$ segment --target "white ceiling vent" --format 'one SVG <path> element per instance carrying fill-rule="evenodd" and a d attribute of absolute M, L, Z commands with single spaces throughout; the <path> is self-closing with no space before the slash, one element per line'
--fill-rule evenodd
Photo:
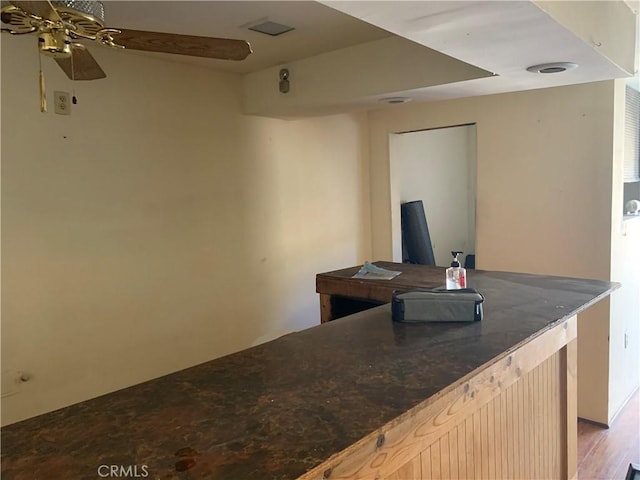
<path fill-rule="evenodd" d="M 527 68 L 526 70 L 532 73 L 549 74 L 561 73 L 578 67 L 578 64 L 570 62 L 555 62 L 553 63 L 549 63 L 532 66 Z"/>

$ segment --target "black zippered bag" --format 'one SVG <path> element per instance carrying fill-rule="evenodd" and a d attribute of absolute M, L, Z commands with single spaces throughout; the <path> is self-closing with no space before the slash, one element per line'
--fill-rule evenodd
<path fill-rule="evenodd" d="M 395 291 L 392 296 L 391 307 L 393 321 L 414 323 L 429 322 L 472 322 L 482 320 L 483 314 L 482 304 L 484 300 L 484 296 L 476 290 L 471 288 L 466 288 L 457 290 L 435 289 L 430 290 L 418 289 L 399 291 Z"/>

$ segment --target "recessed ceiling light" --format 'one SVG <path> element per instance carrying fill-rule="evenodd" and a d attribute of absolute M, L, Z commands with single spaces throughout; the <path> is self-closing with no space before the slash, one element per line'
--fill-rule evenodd
<path fill-rule="evenodd" d="M 570 62 L 555 62 L 553 63 L 549 63 L 532 66 L 527 68 L 526 70 L 532 73 L 549 74 L 561 73 L 578 67 L 578 64 Z"/>
<path fill-rule="evenodd" d="M 254 31 L 272 36 L 277 36 L 295 29 L 292 27 L 274 22 L 266 21 L 259 24 L 248 27 L 248 29 Z"/>
<path fill-rule="evenodd" d="M 413 99 L 406 97 L 387 97 L 385 98 L 379 99 L 380 102 L 383 102 L 391 104 L 400 104 L 409 102 Z"/>

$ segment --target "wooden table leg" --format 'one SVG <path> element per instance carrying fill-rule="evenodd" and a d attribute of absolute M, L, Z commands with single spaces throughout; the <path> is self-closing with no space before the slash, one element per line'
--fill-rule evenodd
<path fill-rule="evenodd" d="M 320 294 L 320 303 L 321 323 L 325 323 L 334 319 L 331 304 L 331 295 L 325 294 Z"/>

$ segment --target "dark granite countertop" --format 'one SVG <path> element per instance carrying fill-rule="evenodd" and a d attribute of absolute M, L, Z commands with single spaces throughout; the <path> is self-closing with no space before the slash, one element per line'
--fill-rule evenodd
<path fill-rule="evenodd" d="M 609 282 L 508 273 L 469 271 L 469 285 L 485 294 L 484 321 L 475 323 L 410 325 L 392 323 L 388 304 L 286 336 L 267 343 L 135 386 L 2 428 L 2 479 L 100 479 L 98 468 L 102 465 L 135 466 L 139 477 L 158 479 L 290 479 L 299 476 L 480 367 L 496 361 L 521 344 L 607 295 L 617 286 Z"/>

